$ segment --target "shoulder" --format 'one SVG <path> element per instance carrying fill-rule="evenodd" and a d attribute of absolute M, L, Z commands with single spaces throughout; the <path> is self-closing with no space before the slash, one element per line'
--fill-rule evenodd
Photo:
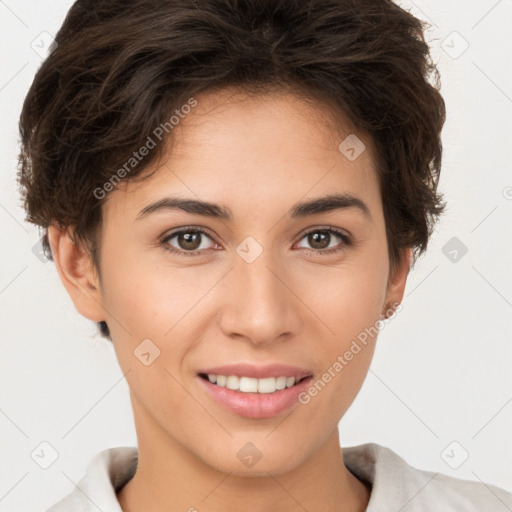
<path fill-rule="evenodd" d="M 49 508 L 46 512 L 88 512 L 92 510 L 101 510 L 111 512 L 122 512 L 115 492 L 126 483 L 135 473 L 138 459 L 138 451 L 136 447 L 114 447 L 99 452 L 89 461 L 85 474 L 75 487 L 72 492 Z"/>
<path fill-rule="evenodd" d="M 50 507 L 46 512 L 88 512 L 87 506 L 83 498 L 79 494 L 78 488 Z"/>
<path fill-rule="evenodd" d="M 445 512 L 476 512 L 487 511 L 504 512 L 512 510 L 512 494 L 496 486 L 486 483 L 460 479 L 437 472 L 426 471 L 413 467 L 391 449 L 374 443 L 343 448 L 343 455 L 347 468 L 357 477 L 371 483 L 372 490 L 367 512 L 383 512 L 389 510 L 403 510 L 409 512 L 418 512 L 428 510 L 441 510 Z"/>

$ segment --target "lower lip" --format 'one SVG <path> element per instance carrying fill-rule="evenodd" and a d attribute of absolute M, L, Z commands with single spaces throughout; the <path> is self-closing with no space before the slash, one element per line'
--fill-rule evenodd
<path fill-rule="evenodd" d="M 305 390 L 312 378 L 311 376 L 291 387 L 271 393 L 245 393 L 218 386 L 198 376 L 199 381 L 204 388 L 217 402 L 230 411 L 243 417 L 256 419 L 272 417 L 281 413 L 290 408 L 293 404 L 298 402 L 298 395 Z"/>

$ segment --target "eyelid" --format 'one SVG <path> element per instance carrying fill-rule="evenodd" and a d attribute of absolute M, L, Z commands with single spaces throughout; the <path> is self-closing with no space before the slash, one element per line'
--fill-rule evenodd
<path fill-rule="evenodd" d="M 301 239 L 305 236 L 313 232 L 322 231 L 332 231 L 341 236 L 342 235 L 348 239 L 352 239 L 352 235 L 347 230 L 330 225 L 323 225 L 318 226 L 314 226 L 313 228 L 309 228 L 299 235 L 299 239 Z"/>
<path fill-rule="evenodd" d="M 217 236 L 207 228 L 193 225 L 184 225 L 186 226 L 181 226 L 177 228 L 172 229 L 165 232 L 159 237 L 160 240 L 167 239 L 173 236 L 182 232 L 194 231 L 203 233 L 211 238 L 215 238 Z"/>

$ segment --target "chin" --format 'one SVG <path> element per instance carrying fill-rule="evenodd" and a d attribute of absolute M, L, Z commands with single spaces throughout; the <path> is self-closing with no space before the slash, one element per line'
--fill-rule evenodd
<path fill-rule="evenodd" d="M 265 452 L 260 452 L 259 458 L 244 461 L 247 457 L 246 453 L 250 453 L 249 449 L 244 452 L 243 448 L 232 451 L 214 460 L 202 459 L 204 463 L 221 472 L 230 474 L 233 476 L 246 478 L 249 477 L 268 477 L 269 472 L 273 475 L 278 475 L 286 473 L 294 469 L 302 462 L 296 457 L 298 449 L 290 452 L 291 453 L 283 452 L 277 453 L 271 450 L 271 455 L 265 456 Z M 255 451 L 253 456 L 258 457 Z M 242 446 L 246 446 L 245 442 Z"/>

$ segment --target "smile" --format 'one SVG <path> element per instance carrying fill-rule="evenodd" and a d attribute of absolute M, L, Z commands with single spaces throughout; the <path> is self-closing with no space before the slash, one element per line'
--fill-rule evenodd
<path fill-rule="evenodd" d="M 240 377 L 232 375 L 199 374 L 201 378 L 217 386 L 244 393 L 272 393 L 292 387 L 299 383 L 307 377 L 302 378 L 296 382 L 296 378 L 283 376 L 263 378 L 260 379 L 248 377 Z"/>

